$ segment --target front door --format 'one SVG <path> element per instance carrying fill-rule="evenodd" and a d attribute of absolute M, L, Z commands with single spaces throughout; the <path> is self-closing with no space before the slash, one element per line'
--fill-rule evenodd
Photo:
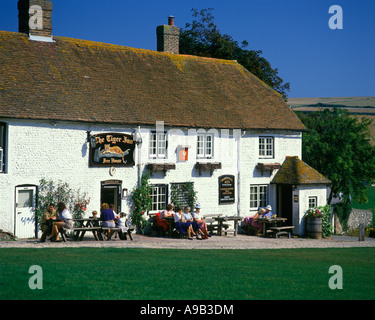
<path fill-rule="evenodd" d="M 37 186 L 17 186 L 15 192 L 15 236 L 19 238 L 34 238 L 36 233 L 35 214 L 36 200 L 36 196 Z"/>
<path fill-rule="evenodd" d="M 286 223 L 286 224 L 291 225 L 293 225 L 292 215 L 293 207 L 293 197 L 292 186 L 286 185 L 278 185 L 278 201 L 279 215 L 284 218 L 288 219 Z"/>
<path fill-rule="evenodd" d="M 115 208 L 115 211 L 118 215 L 121 211 L 121 181 L 115 180 L 111 180 L 109 181 L 103 181 L 101 184 L 101 204 L 106 203 L 110 205 L 113 204 Z"/>

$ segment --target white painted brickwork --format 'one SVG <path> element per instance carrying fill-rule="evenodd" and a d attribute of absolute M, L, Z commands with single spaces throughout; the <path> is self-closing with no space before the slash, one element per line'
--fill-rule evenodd
<path fill-rule="evenodd" d="M 250 185 L 269 184 L 277 170 L 270 175 L 268 170 L 262 175 L 256 167 L 257 163 L 283 163 L 286 156 L 301 156 L 302 133 L 293 132 L 251 131 L 215 130 L 213 159 L 198 160 L 204 162 L 221 162 L 223 168 L 214 171 L 212 175 L 208 172 L 202 172 L 201 177 L 194 167 L 196 162 L 197 144 L 196 130 L 168 128 L 168 159 L 149 159 L 149 142 L 151 128 L 141 127 L 143 142 L 141 149 L 142 170 L 148 162 L 164 162 L 176 164 L 176 170 L 171 170 L 166 173 L 155 173 L 151 180 L 152 184 L 166 184 L 182 182 L 193 182 L 203 214 L 237 215 L 239 209 L 241 216 L 253 215 L 255 211 L 250 211 Z M 60 180 L 68 183 L 72 188 L 87 192 L 91 199 L 88 211 L 89 215 L 94 210 L 99 210 L 101 181 L 112 179 L 122 180 L 122 188 L 127 188 L 130 192 L 137 184 L 137 146 L 135 153 L 136 166 L 123 168 L 117 167 L 115 175 L 111 176 L 108 168 L 89 167 L 89 146 L 86 142 L 86 131 L 90 130 L 92 134 L 111 132 L 132 134 L 138 127 L 117 127 L 59 122 L 55 124 L 48 121 L 3 120 L 8 124 L 6 174 L 0 174 L 0 229 L 13 232 L 14 228 L 15 202 L 15 187 L 24 184 L 38 185 L 41 178 Z M 236 200 L 234 204 L 218 205 L 218 177 L 225 174 L 234 175 L 236 180 Z M 274 136 L 274 159 L 259 159 L 259 136 Z M 177 162 L 179 145 L 190 146 L 187 162 Z M 276 208 L 275 186 L 269 186 L 269 204 Z M 122 200 L 122 211 L 129 212 L 128 202 Z"/>

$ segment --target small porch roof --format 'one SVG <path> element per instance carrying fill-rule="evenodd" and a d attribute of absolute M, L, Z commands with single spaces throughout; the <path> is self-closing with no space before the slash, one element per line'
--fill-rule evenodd
<path fill-rule="evenodd" d="M 275 184 L 294 185 L 319 184 L 325 184 L 327 185 L 331 183 L 328 179 L 316 170 L 308 165 L 303 161 L 298 158 L 298 156 L 287 156 L 281 167 L 276 174 L 271 183 Z"/>

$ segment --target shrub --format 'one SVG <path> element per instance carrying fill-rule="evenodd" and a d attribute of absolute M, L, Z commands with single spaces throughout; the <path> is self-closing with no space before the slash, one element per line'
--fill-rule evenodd
<path fill-rule="evenodd" d="M 60 179 L 57 183 L 52 180 L 47 180 L 43 178 L 39 181 L 38 193 L 38 197 L 36 209 L 36 215 L 39 223 L 41 216 L 51 202 L 56 205 L 60 201 L 64 202 L 67 208 L 72 214 L 74 218 L 81 218 L 86 210 L 90 202 L 91 198 L 87 197 L 87 193 L 85 192 L 81 194 L 80 190 L 76 191 L 71 189 L 68 183 L 64 182 L 63 183 Z"/>
<path fill-rule="evenodd" d="M 351 214 L 352 208 L 350 204 L 342 202 L 341 202 L 333 205 L 333 209 L 335 214 L 336 214 L 339 219 L 340 223 L 342 226 L 344 232 L 346 232 L 348 229 L 348 222 L 350 214 Z"/>
<path fill-rule="evenodd" d="M 149 183 L 150 174 L 147 172 L 142 175 L 141 182 L 140 186 L 134 189 L 131 195 L 133 203 L 131 215 L 130 217 L 132 224 L 136 226 L 139 230 L 143 230 L 146 220 L 145 215 L 151 208 L 152 204 L 151 191 L 151 187 Z"/>
<path fill-rule="evenodd" d="M 330 205 L 327 204 L 327 205 L 323 207 L 319 207 L 320 210 L 322 214 L 322 237 L 325 238 L 330 237 L 332 234 L 332 225 L 330 221 L 331 221 L 332 212 L 331 211 Z"/>

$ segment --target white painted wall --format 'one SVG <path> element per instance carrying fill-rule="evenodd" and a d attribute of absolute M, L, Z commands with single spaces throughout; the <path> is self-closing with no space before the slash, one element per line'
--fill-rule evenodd
<path fill-rule="evenodd" d="M 195 168 L 196 159 L 197 129 L 168 128 L 168 157 L 164 160 L 149 159 L 149 142 L 151 127 L 141 127 L 143 142 L 141 149 L 141 165 L 142 171 L 148 162 L 161 162 L 176 163 L 176 169 L 165 173 L 157 173 L 150 179 L 152 184 L 167 184 L 178 182 L 193 182 L 198 194 L 198 201 L 202 206 L 202 213 L 211 214 L 236 215 L 239 209 L 241 217 L 255 214 L 250 209 L 250 184 L 269 184 L 276 172 L 271 175 L 267 172 L 262 176 L 256 168 L 257 163 L 283 163 L 286 156 L 301 156 L 302 133 L 290 132 L 214 130 L 214 158 L 200 161 L 222 162 L 222 169 L 214 171 L 212 175 L 208 172 L 203 172 L 201 177 Z M 38 185 L 41 178 L 60 180 L 68 183 L 74 189 L 80 189 L 91 197 L 91 202 L 88 208 L 88 216 L 94 210 L 100 210 L 100 181 L 112 179 L 122 180 L 122 187 L 131 191 L 137 184 L 137 166 L 132 167 L 116 168 L 115 176 L 110 176 L 108 168 L 89 167 L 89 146 L 86 142 L 86 131 L 90 130 L 92 134 L 111 132 L 132 134 L 138 127 L 128 127 L 60 122 L 55 124 L 49 121 L 7 120 L 3 119 L 8 125 L 7 162 L 7 172 L 0 175 L 0 229 L 13 232 L 14 228 L 14 202 L 15 186 L 23 184 L 31 184 Z M 234 175 L 239 183 L 236 187 L 236 198 L 239 194 L 240 203 L 218 205 L 218 177 L 225 174 Z M 259 159 L 259 136 L 273 136 L 275 140 L 275 157 L 271 159 Z M 190 145 L 188 162 L 177 162 L 177 145 Z M 276 187 L 269 186 L 269 202 L 276 210 Z M 129 212 L 128 201 L 122 201 L 122 211 Z M 136 166 L 138 162 L 137 147 L 135 153 Z"/>
<path fill-rule="evenodd" d="M 293 202 L 293 216 L 294 224 L 295 228 L 294 233 L 303 236 L 305 233 L 305 220 L 304 216 L 309 207 L 309 203 L 308 199 L 313 196 L 317 197 L 317 207 L 321 206 L 325 206 L 327 203 L 327 185 L 299 185 L 293 193 L 293 196 L 298 194 L 298 202 Z"/>

